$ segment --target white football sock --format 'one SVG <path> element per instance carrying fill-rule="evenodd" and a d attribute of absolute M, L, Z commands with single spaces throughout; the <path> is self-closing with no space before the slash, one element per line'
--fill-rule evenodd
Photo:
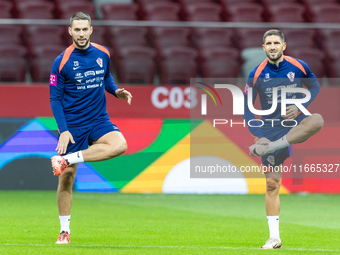
<path fill-rule="evenodd" d="M 281 241 L 279 233 L 279 216 L 267 216 L 268 226 L 269 226 L 270 238 L 274 238 L 279 240 Z"/>
<path fill-rule="evenodd" d="M 272 142 L 269 142 L 268 147 L 269 145 L 269 151 L 273 151 L 272 152 L 277 150 L 280 149 L 290 146 L 290 145 L 287 140 L 286 135 L 276 141 Z"/>
<path fill-rule="evenodd" d="M 66 216 L 59 216 L 60 224 L 61 228 L 60 233 L 63 231 L 68 232 L 69 235 L 70 233 L 70 227 L 69 229 L 70 221 L 70 215 Z"/>
<path fill-rule="evenodd" d="M 79 151 L 74 153 L 68 154 L 62 157 L 68 162 L 68 164 L 72 165 L 78 163 L 83 163 L 84 161 L 82 151 Z"/>

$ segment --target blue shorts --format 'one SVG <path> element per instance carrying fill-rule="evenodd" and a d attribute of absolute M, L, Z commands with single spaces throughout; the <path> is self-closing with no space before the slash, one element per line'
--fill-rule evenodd
<path fill-rule="evenodd" d="M 74 144 L 70 142 L 69 142 L 66 153 L 62 155 L 64 155 L 86 149 L 96 140 L 108 133 L 114 131 L 120 131 L 116 125 L 111 122 L 111 121 L 108 120 L 106 121 L 99 122 L 94 125 L 95 126 L 82 128 L 74 129 L 69 129 L 69 131 L 72 135 L 75 142 Z"/>
<path fill-rule="evenodd" d="M 285 148 L 277 150 L 275 152 L 261 156 L 261 160 L 263 164 L 263 165 L 268 166 L 274 166 L 272 167 L 278 166 L 284 163 L 285 160 L 289 157 L 290 157 L 290 146 Z M 271 141 L 275 141 L 287 134 L 293 127 L 284 127 L 280 126 L 275 126 L 274 128 L 270 126 L 262 126 L 261 130 L 265 138 L 269 139 Z M 294 119 L 297 121 L 297 125 L 301 123 L 302 120 L 308 117 L 302 113 L 301 113 Z M 288 123 L 284 125 L 290 125 Z M 293 126 L 293 121 L 292 124 Z"/>

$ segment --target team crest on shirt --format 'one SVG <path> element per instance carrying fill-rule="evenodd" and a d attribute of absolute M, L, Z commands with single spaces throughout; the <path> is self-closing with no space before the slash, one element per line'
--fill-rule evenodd
<path fill-rule="evenodd" d="M 291 82 L 293 82 L 295 77 L 295 73 L 293 72 L 289 72 L 287 75 L 287 76 Z"/>
<path fill-rule="evenodd" d="M 103 67 L 103 62 L 102 58 L 97 58 L 97 60 L 96 61 L 101 68 Z"/>
<path fill-rule="evenodd" d="M 274 166 L 275 164 L 275 160 L 274 156 L 271 155 L 267 157 L 267 160 L 270 164 Z"/>

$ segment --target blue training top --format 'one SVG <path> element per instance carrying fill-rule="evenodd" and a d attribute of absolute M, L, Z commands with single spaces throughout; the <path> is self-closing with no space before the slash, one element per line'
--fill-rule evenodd
<path fill-rule="evenodd" d="M 58 127 L 60 133 L 75 128 L 89 127 L 95 125 L 95 121 L 110 120 L 106 109 L 106 103 L 105 90 L 116 96 L 115 92 L 118 88 L 116 85 L 110 72 L 110 54 L 106 47 L 90 42 L 89 48 L 83 50 L 77 48 L 73 45 L 69 46 L 65 51 L 56 58 L 53 64 L 50 77 L 50 100 L 52 111 L 56 120 Z"/>
<path fill-rule="evenodd" d="M 272 108 L 272 95 L 274 87 L 278 87 L 278 104 L 276 109 L 272 114 L 265 116 L 261 116 L 265 126 L 266 125 L 272 125 L 272 122 L 265 121 L 267 119 L 279 119 L 280 121 L 284 119 L 281 115 L 281 93 L 280 88 L 286 87 L 289 88 L 302 88 L 302 85 L 306 86 L 311 94 L 311 99 L 306 103 L 301 104 L 306 108 L 315 98 L 320 90 L 320 85 L 315 76 L 311 71 L 306 63 L 300 60 L 288 56 L 284 56 L 278 67 L 277 65 L 270 63 L 267 59 L 256 67 L 250 72 L 244 92 L 244 118 L 247 122 L 252 119 L 255 119 L 255 115 L 249 110 L 247 100 L 248 92 L 248 88 L 252 87 L 253 104 L 258 93 L 262 110 L 266 110 Z M 249 130 L 255 139 L 265 137 L 261 128 L 248 126 Z M 301 93 L 287 93 L 287 99 L 302 98 L 305 96 Z"/>

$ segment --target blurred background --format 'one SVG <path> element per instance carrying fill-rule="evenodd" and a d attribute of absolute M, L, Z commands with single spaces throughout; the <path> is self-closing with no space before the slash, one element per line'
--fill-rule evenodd
<path fill-rule="evenodd" d="M 130 91 L 134 97 L 131 107 L 111 97 L 108 98 L 108 111 L 113 122 L 118 125 L 128 141 L 129 149 L 123 156 L 104 162 L 79 164 L 75 187 L 78 192 L 230 193 L 265 193 L 265 183 L 263 178 L 217 179 L 189 179 L 190 153 L 190 108 L 198 106 L 198 95 L 189 88 L 191 78 L 233 78 L 241 86 L 251 70 L 266 58 L 261 46 L 264 32 L 272 28 L 283 30 L 287 43 L 285 54 L 304 60 L 319 80 L 322 87 L 320 94 L 311 106 L 313 111 L 323 114 L 326 123 L 318 138 L 311 138 L 308 144 L 294 146 L 291 161 L 296 164 L 324 163 L 331 164 L 339 163 L 340 152 L 338 135 L 340 130 L 338 74 L 340 50 L 340 2 L 336 0 L 288 0 L 284 2 L 272 0 L 78 0 L 0 0 L 0 190 L 31 189 L 56 190 L 57 178 L 52 175 L 49 159 L 54 155 L 57 142 L 57 127 L 50 109 L 48 81 L 53 60 L 73 42 L 68 34 L 69 18 L 77 11 L 88 13 L 93 19 L 94 30 L 90 41 L 106 46 L 111 51 L 111 71 L 117 83 Z M 259 160 L 248 157 L 246 148 L 253 142 L 246 128 L 227 129 L 222 127 L 212 130 L 210 121 L 205 121 L 194 127 L 205 131 L 207 127 L 218 140 L 224 140 L 226 145 L 223 158 L 228 164 L 239 165 L 241 161 L 250 164 L 260 164 Z M 282 193 L 300 192 L 339 193 L 335 178 L 311 178 L 301 175 L 287 176 L 283 183 Z M 230 152 L 237 152 L 237 158 Z"/>

